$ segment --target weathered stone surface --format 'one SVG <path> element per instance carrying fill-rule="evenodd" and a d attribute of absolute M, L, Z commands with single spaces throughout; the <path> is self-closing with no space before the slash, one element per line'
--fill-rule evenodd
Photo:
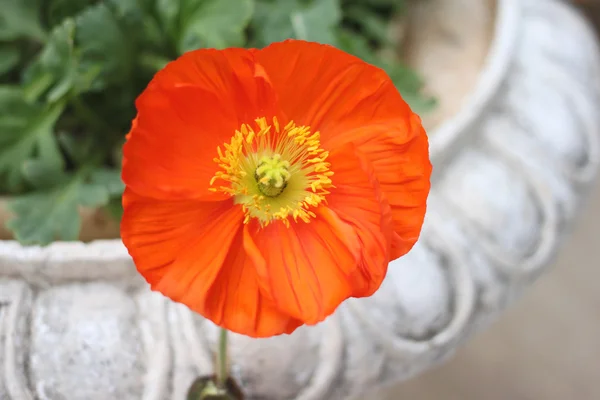
<path fill-rule="evenodd" d="M 95 283 L 58 286 L 40 292 L 34 302 L 32 312 L 29 363 L 31 382 L 35 382 L 33 389 L 38 397 L 59 400 L 86 399 L 90 400 L 121 399 L 133 399 L 142 391 L 142 379 L 145 371 L 137 319 L 136 305 L 132 298 L 112 285 Z"/>

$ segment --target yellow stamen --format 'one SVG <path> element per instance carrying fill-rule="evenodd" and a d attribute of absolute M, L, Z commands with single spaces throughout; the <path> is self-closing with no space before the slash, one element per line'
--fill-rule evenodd
<path fill-rule="evenodd" d="M 245 224 L 256 217 L 263 227 L 278 219 L 289 227 L 290 220 L 308 222 L 316 215 L 309 209 L 317 207 L 324 202 L 329 188 L 333 187 L 331 179 L 333 173 L 327 160 L 329 154 L 320 147 L 320 132 L 311 133 L 309 126 L 296 126 L 292 120 L 283 129 L 275 117 L 270 125 L 265 117 L 255 120 L 255 125 L 244 124 L 233 135 L 230 142 L 217 149 L 217 156 L 214 160 L 220 168 L 210 182 L 212 191 L 226 193 L 233 197 L 236 204 L 241 204 L 245 214 Z"/>

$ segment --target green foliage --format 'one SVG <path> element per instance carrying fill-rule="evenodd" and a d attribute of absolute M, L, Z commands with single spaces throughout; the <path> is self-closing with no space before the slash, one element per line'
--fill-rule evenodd
<path fill-rule="evenodd" d="M 120 199 L 123 189 L 120 177 L 120 150 L 135 113 L 134 101 L 158 69 L 187 50 L 206 47 L 223 48 L 234 46 L 259 47 L 288 38 L 297 38 L 334 45 L 386 70 L 406 99 L 420 112 L 433 105 L 432 101 L 420 95 L 421 83 L 419 77 L 401 63 L 394 51 L 398 44 L 390 34 L 391 17 L 402 12 L 403 2 L 397 0 L 0 0 L 0 195 L 13 197 L 9 207 L 15 217 L 6 223 L 18 240 L 26 244 L 47 244 L 55 240 L 74 240 L 78 236 L 81 222 L 78 211 L 81 207 L 102 207 L 117 219 L 121 214 Z"/>
<path fill-rule="evenodd" d="M 274 0 L 257 0 L 256 9 L 251 26 L 253 30 L 253 40 L 251 44 L 256 47 L 263 47 L 274 41 L 279 41 L 286 38 L 293 38 L 336 45 L 336 31 L 342 19 L 340 0 L 315 0 L 311 2 L 299 0 L 280 1 Z"/>
<path fill-rule="evenodd" d="M 122 193 L 123 188 L 119 172 L 113 169 L 100 168 L 96 169 L 91 168 L 78 171 L 74 173 L 67 173 L 58 168 L 50 168 L 44 163 L 36 160 L 26 162 L 23 166 L 23 173 L 37 190 L 19 197 L 10 204 L 10 210 L 15 213 L 16 217 L 8 221 L 7 227 L 12 230 L 19 241 L 24 244 L 48 243 L 57 239 L 77 239 L 81 222 L 78 211 L 78 207 L 96 207 L 109 205 L 111 197 L 118 196 Z"/>
<path fill-rule="evenodd" d="M 36 40 L 44 40 L 47 35 L 38 16 L 41 9 L 41 0 L 0 0 L 0 41 L 14 40 L 21 38 L 28 38 Z"/>

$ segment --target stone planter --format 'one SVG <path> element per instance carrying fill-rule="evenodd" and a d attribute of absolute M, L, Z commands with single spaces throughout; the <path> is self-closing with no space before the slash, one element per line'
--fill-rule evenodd
<path fill-rule="evenodd" d="M 378 386 L 405 380 L 449 356 L 468 335 L 490 322 L 534 280 L 549 264 L 597 171 L 600 155 L 598 107 L 600 103 L 600 56 L 592 31 L 567 3 L 556 0 L 498 0 L 491 44 L 475 87 L 468 93 L 458 112 L 430 131 L 431 152 L 435 169 L 432 193 L 422 239 L 409 255 L 392 263 L 387 280 L 373 298 L 347 301 L 333 316 L 318 326 L 302 328 L 292 335 L 259 340 L 236 336 L 232 338 L 232 372 L 250 399 L 341 400 L 364 394 Z M 12 241 L 0 241 L 0 399 L 21 400 L 37 399 L 102 400 L 110 399 L 181 400 L 195 376 L 212 373 L 216 328 L 185 308 L 149 291 L 137 274 L 120 240 L 54 244 L 45 248 L 23 247 Z"/>

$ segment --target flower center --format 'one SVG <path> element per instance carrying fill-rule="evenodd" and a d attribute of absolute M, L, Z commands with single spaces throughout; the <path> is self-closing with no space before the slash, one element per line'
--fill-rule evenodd
<path fill-rule="evenodd" d="M 295 125 L 292 121 L 282 128 L 275 117 L 270 125 L 265 118 L 258 118 L 253 125 L 244 124 L 233 134 L 230 143 L 224 143 L 224 150 L 217 148 L 218 157 L 214 159 L 219 168 L 210 182 L 210 191 L 227 193 L 233 197 L 235 203 L 241 205 L 245 213 L 245 224 L 255 217 L 263 227 L 279 219 L 289 227 L 290 220 L 308 222 L 316 215 L 311 210 L 325 201 L 325 196 L 329 193 L 327 189 L 333 186 L 330 178 L 333 174 L 327 161 L 328 153 L 321 148 L 319 132 L 312 133 L 309 127 Z M 218 180 L 220 185 L 215 185 Z"/>
<path fill-rule="evenodd" d="M 272 156 L 263 156 L 260 160 L 255 172 L 255 178 L 258 184 L 258 187 L 261 193 L 268 197 L 276 197 L 283 192 L 291 175 L 289 171 L 290 164 L 287 160 L 282 160 L 280 154 L 275 154 Z"/>

